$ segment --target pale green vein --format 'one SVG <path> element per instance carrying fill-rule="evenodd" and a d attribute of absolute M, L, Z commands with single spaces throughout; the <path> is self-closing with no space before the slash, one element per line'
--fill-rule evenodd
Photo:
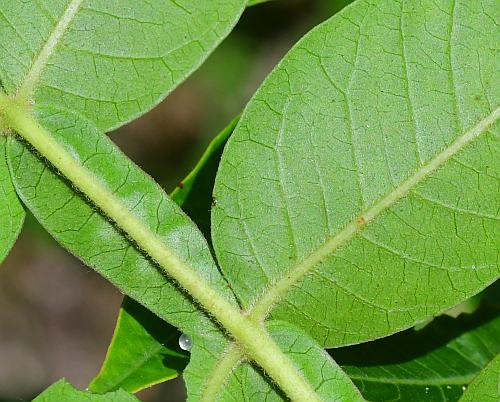
<path fill-rule="evenodd" d="M 50 35 L 47 41 L 33 63 L 18 91 L 18 96 L 22 99 L 29 99 L 31 96 L 49 60 L 64 34 L 77 13 L 83 2 L 83 0 L 72 0 L 68 5 L 59 21 Z"/>
<path fill-rule="evenodd" d="M 173 279 L 183 288 L 212 316 L 221 324 L 238 344 L 242 346 L 248 356 L 265 370 L 290 399 L 298 401 L 321 401 L 312 386 L 289 358 L 282 351 L 264 327 L 244 314 L 235 306 L 222 296 L 195 270 L 182 259 L 155 233 L 127 208 L 125 204 L 96 177 L 45 129 L 39 123 L 27 108 L 4 96 L 0 96 L 0 110 L 8 126 L 28 142 L 97 206 L 105 214 L 133 239 L 140 248 L 155 261 Z"/>
<path fill-rule="evenodd" d="M 285 296 L 289 289 L 315 268 L 318 264 L 342 246 L 354 238 L 366 225 L 374 220 L 398 201 L 407 195 L 416 186 L 441 167 L 465 147 L 476 139 L 500 118 L 500 106 L 468 131 L 456 139 L 453 143 L 424 165 L 419 168 L 416 172 L 392 191 L 363 211 L 359 217 L 347 224 L 345 228 L 336 235 L 332 237 L 322 246 L 290 270 L 284 278 L 268 288 L 264 295 L 253 307 L 250 311 L 250 317 L 256 320 L 265 320 L 275 304 Z M 234 367 L 229 367 L 228 362 L 237 361 L 236 356 L 237 352 L 233 343 L 217 363 L 212 372 L 218 375 L 210 376 L 204 391 L 204 398 L 208 395 L 217 395 L 216 389 L 221 386 Z"/>
<path fill-rule="evenodd" d="M 231 344 L 210 374 L 207 378 L 203 392 L 201 402 L 209 402 L 217 400 L 217 397 L 227 379 L 229 374 L 240 364 L 245 360 L 244 355 L 239 347 L 235 343 Z"/>
<path fill-rule="evenodd" d="M 286 276 L 268 289 L 262 299 L 256 303 L 250 315 L 255 319 L 263 320 L 275 304 L 284 297 L 290 288 L 336 250 L 349 241 L 369 223 L 375 219 L 398 201 L 404 197 L 417 185 L 442 166 L 457 153 L 487 130 L 500 116 L 500 108 L 496 108 L 491 114 L 487 116 L 471 129 L 459 137 L 449 146 L 423 166 L 392 191 L 363 211 L 357 219 L 352 221 L 341 231 L 330 239 L 322 246 L 290 270 Z"/>

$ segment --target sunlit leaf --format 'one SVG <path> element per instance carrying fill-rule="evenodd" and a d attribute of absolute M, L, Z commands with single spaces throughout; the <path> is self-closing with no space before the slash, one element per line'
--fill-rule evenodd
<path fill-rule="evenodd" d="M 95 392 L 106 392 L 120 387 L 128 391 L 137 391 L 162 381 L 175 378 L 187 363 L 187 359 L 179 358 L 179 347 L 177 343 L 180 333 L 173 327 L 162 321 L 153 313 L 139 305 L 134 301 L 125 297 L 119 316 L 112 341 L 109 347 L 106 359 L 100 372 L 90 385 L 90 389 Z M 235 119 L 214 139 L 193 170 L 179 185 L 170 196 L 195 222 L 206 237 L 210 238 L 210 211 L 212 203 L 212 191 L 217 169 L 224 146 L 235 127 L 237 119 Z M 166 340 L 176 340 L 171 342 L 166 344 Z"/>
<path fill-rule="evenodd" d="M 358 390 L 348 377 L 319 344 L 318 344 L 303 331 L 285 322 L 272 321 L 267 323 L 268 330 L 282 350 L 296 365 L 321 398 L 325 401 L 332 402 L 355 402 L 363 400 Z M 203 394 L 204 401 L 215 400 L 220 402 L 239 401 L 279 401 L 286 400 L 280 390 L 273 385 L 260 370 L 249 364 L 245 363 L 235 370 L 225 382 L 223 388 L 213 394 Z M 201 349 L 195 347 L 192 352 L 192 361 L 185 374 L 188 387 L 189 401 L 199 400 L 201 391 L 207 392 L 200 386 L 193 386 L 197 383 L 198 377 L 203 378 L 204 361 L 212 359 L 209 351 Z"/>

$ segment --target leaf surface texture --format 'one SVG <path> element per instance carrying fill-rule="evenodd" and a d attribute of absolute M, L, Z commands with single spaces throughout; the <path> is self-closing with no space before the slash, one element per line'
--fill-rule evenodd
<path fill-rule="evenodd" d="M 61 244 L 110 281 L 125 294 L 138 301 L 163 319 L 185 332 L 203 335 L 212 331 L 218 331 L 216 325 L 193 303 L 192 299 L 181 290 L 119 230 L 96 208 L 26 145 L 12 138 L 9 149 L 10 169 L 18 194 L 40 222 Z M 236 303 L 228 287 L 219 272 L 206 241 L 193 223 L 153 180 L 135 165 L 102 133 L 89 122 L 69 112 L 52 109 L 38 109 L 37 115 L 41 124 L 89 170 L 132 211 L 134 215 L 146 223 L 152 232 L 160 236 L 168 247 L 184 261 L 198 271 L 200 275 L 231 302 Z"/>
<path fill-rule="evenodd" d="M 113 338 L 108 350 L 106 359 L 100 372 L 90 385 L 90 389 L 95 392 L 106 392 L 120 387 L 128 391 L 136 391 L 147 387 L 157 382 L 175 378 L 188 362 L 188 357 L 184 354 L 184 358 L 180 357 L 177 342 L 180 334 L 176 329 L 161 321 L 158 317 L 129 298 L 125 297 L 121 307 Z M 212 206 L 212 191 L 218 166 L 223 148 L 234 129 L 238 119 L 234 119 L 211 143 L 193 170 L 179 185 L 173 192 L 171 197 L 191 218 L 206 237 L 210 239 L 210 210 Z M 167 345 L 165 340 L 175 340 L 175 344 L 170 341 Z M 222 344 L 226 344 L 225 340 L 221 337 Z"/>
<path fill-rule="evenodd" d="M 134 393 L 151 386 L 177 377 L 187 365 L 189 359 L 186 353 L 179 348 L 178 341 L 180 334 L 176 329 L 155 315 L 135 301 L 126 297 L 120 310 L 113 338 L 108 350 L 107 355 L 100 372 L 87 388 L 91 391 L 97 393 L 104 393 L 120 389 Z"/>
<path fill-rule="evenodd" d="M 287 320 L 307 330 L 324 346 L 348 345 L 384 336 L 411 326 L 475 294 L 499 277 L 500 223 L 499 71 L 498 44 L 500 40 L 498 3 L 494 0 L 420 1 L 383 0 L 374 2 L 359 0 L 308 34 L 292 49 L 251 100 L 225 150 L 214 191 L 218 206 L 212 210 L 214 246 L 222 269 L 245 308 L 257 310 L 260 318 L 272 309 L 272 318 Z"/>
<path fill-rule="evenodd" d="M 457 318 L 442 316 L 435 319 L 422 330 L 411 329 L 383 339 L 359 345 L 329 350 L 330 354 L 338 362 L 359 388 L 367 401 L 376 402 L 392 401 L 397 402 L 413 401 L 440 402 L 457 402 L 466 388 L 485 366 L 500 353 L 500 309 L 485 305 L 471 315 L 463 314 Z"/>
<path fill-rule="evenodd" d="M 477 377 L 460 400 L 460 402 L 475 402 L 473 401 L 492 402 L 500 400 L 500 355 L 498 355 Z"/>
<path fill-rule="evenodd" d="M 349 378 L 320 345 L 316 342 L 305 332 L 285 322 L 271 321 L 266 324 L 269 332 L 281 349 L 294 362 L 322 400 L 332 402 L 363 402 L 361 395 Z M 229 377 L 221 390 L 210 398 L 205 394 L 205 400 L 216 400 L 222 402 L 250 401 L 254 402 L 265 401 L 269 402 L 286 400 L 281 393 L 261 371 L 249 363 L 245 363 L 237 368 Z M 202 360 L 211 357 L 199 348 L 193 349 L 191 366 L 200 374 L 203 370 Z M 188 370 L 185 374 L 188 387 L 189 402 L 199 400 L 200 392 L 204 388 L 192 385 L 191 378 L 195 373 Z"/>
<path fill-rule="evenodd" d="M 33 99 L 39 104 L 58 105 L 83 114 L 106 132 L 143 114 L 157 104 L 203 62 L 209 54 L 233 28 L 245 6 L 245 0 L 212 0 L 208 1 L 162 0 L 143 1 L 127 0 L 112 2 L 105 0 L 50 0 L 18 1 L 2 0 L 0 4 L 0 59 L 7 61 L 0 65 L 0 80 L 9 94 L 20 93 Z"/>

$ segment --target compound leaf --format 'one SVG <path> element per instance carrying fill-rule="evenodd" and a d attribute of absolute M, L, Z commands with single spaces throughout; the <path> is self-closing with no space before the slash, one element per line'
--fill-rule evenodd
<path fill-rule="evenodd" d="M 3 42 L 0 51 L 0 79 L 8 93 L 32 98 L 36 103 L 61 106 L 83 114 L 100 128 L 107 131 L 125 123 L 146 112 L 158 103 L 203 62 L 209 54 L 233 28 L 245 6 L 246 0 L 174 1 L 153 0 L 149 1 L 124 0 L 116 3 L 104 0 L 39 0 L 26 2 L 12 1 L 0 1 L 0 36 Z"/>
<path fill-rule="evenodd" d="M 224 152 L 214 191 L 218 203 L 212 212 L 213 243 L 222 269 L 244 306 L 260 319 L 272 309 L 272 317 L 300 325 L 324 346 L 348 345 L 378 338 L 409 327 L 474 295 L 499 277 L 500 213 L 500 91 L 500 58 L 494 44 L 500 43 L 500 8 L 495 0 L 444 0 L 438 4 L 432 0 L 359 0 L 305 36 L 275 69 L 248 105 Z"/>

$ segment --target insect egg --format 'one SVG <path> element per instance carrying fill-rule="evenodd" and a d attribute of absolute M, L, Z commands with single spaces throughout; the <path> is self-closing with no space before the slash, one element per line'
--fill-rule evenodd
<path fill-rule="evenodd" d="M 192 340 L 188 335 L 184 334 L 182 334 L 179 338 L 179 347 L 183 350 L 187 351 L 191 351 L 193 345 Z"/>

